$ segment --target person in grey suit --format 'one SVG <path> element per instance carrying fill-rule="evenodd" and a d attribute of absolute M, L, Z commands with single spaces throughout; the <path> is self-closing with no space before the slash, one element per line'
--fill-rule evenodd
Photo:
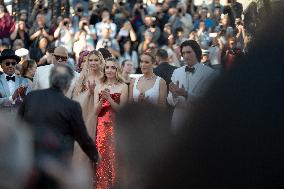
<path fill-rule="evenodd" d="M 98 159 L 98 153 L 95 145 L 88 133 L 82 117 L 82 111 L 79 103 L 67 98 L 64 94 L 69 88 L 74 75 L 72 68 L 63 64 L 58 64 L 53 67 L 50 72 L 49 82 L 52 86 L 47 89 L 32 91 L 25 97 L 24 101 L 20 107 L 18 113 L 19 117 L 29 124 L 36 138 L 46 138 L 49 136 L 53 136 L 56 148 L 48 149 L 47 154 L 55 158 L 64 162 L 69 162 L 71 161 L 74 148 L 74 141 L 76 140 L 82 149 L 87 155 L 92 162 L 96 162 Z M 36 145 L 35 154 L 38 159 L 43 149 L 45 145 Z M 41 136 L 43 132 L 45 136 Z"/>
<path fill-rule="evenodd" d="M 182 56 L 186 64 L 186 65 L 179 68 L 175 69 L 172 75 L 171 81 L 172 81 L 169 85 L 169 92 L 167 100 L 169 104 L 175 107 L 172 119 L 172 127 L 176 130 L 182 123 L 184 119 L 184 111 L 194 105 L 194 102 L 204 94 L 208 86 L 214 79 L 218 75 L 216 71 L 211 68 L 200 63 L 202 55 L 201 49 L 199 45 L 196 41 L 192 40 L 187 40 L 182 43 L 180 48 Z"/>
<path fill-rule="evenodd" d="M 28 84 L 28 80 L 15 74 L 15 69 L 17 64 L 20 60 L 20 57 L 16 56 L 13 50 L 9 49 L 4 49 L 1 54 L 0 59 L 1 69 L 2 67 L 3 72 L 0 73 L 0 108 L 3 109 L 9 109 L 11 110 L 19 105 L 22 101 L 24 97 L 30 90 L 30 88 Z"/>

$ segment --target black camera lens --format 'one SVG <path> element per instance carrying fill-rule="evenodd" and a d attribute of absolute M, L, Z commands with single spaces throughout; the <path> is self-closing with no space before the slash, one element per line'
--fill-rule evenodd
<path fill-rule="evenodd" d="M 42 9 L 44 7 L 42 5 L 38 5 L 38 9 Z"/>
<path fill-rule="evenodd" d="M 83 12 L 83 8 L 82 7 L 78 7 L 77 10 L 77 12 Z"/>
<path fill-rule="evenodd" d="M 63 23 L 66 27 L 68 25 L 68 21 L 64 21 Z"/>
<path fill-rule="evenodd" d="M 122 6 L 123 6 L 123 2 L 119 2 L 119 5 Z"/>
<path fill-rule="evenodd" d="M 182 11 L 182 9 L 180 8 L 178 8 L 178 12 L 181 13 Z"/>
<path fill-rule="evenodd" d="M 145 8 L 144 7 L 142 3 L 139 7 L 141 9 Z"/>

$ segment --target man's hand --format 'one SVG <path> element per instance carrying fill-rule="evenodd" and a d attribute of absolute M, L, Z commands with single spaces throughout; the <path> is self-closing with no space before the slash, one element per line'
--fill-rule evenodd
<path fill-rule="evenodd" d="M 180 87 L 179 89 L 179 81 L 177 81 L 175 85 L 172 81 L 169 85 L 169 89 L 170 91 L 173 95 L 173 97 L 182 96 L 187 97 L 187 91 L 186 91 L 184 86 L 182 85 L 181 89 Z"/>

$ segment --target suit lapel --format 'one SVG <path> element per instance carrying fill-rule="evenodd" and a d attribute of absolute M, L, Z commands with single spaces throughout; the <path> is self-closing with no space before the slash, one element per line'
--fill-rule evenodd
<path fill-rule="evenodd" d="M 5 94 L 5 95 L 2 94 L 2 96 L 8 96 L 7 97 L 11 96 L 8 84 L 5 77 L 4 78 L 4 74 L 2 74 L 1 77 L 0 81 L 3 87 Z"/>

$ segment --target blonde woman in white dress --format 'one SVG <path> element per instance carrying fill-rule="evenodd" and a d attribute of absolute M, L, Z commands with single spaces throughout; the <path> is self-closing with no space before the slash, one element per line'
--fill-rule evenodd
<path fill-rule="evenodd" d="M 154 74 L 153 70 L 155 63 L 155 57 L 149 52 L 144 52 L 140 57 L 140 67 L 143 74 L 143 75 L 131 81 L 130 85 L 129 96 L 129 101 L 132 102 L 146 102 L 151 103 L 162 106 L 166 106 L 167 88 L 165 80 L 159 77 Z"/>

